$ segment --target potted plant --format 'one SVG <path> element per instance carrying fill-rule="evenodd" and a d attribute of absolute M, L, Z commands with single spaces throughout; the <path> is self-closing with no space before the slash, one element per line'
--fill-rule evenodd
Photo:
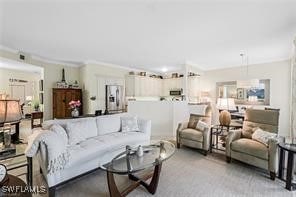
<path fill-rule="evenodd" d="M 79 115 L 79 108 L 81 105 L 81 104 L 80 100 L 75 101 L 73 100 L 69 102 L 69 105 L 72 110 L 71 114 L 73 118 L 74 117 L 78 117 Z"/>
<path fill-rule="evenodd" d="M 38 100 L 34 100 L 36 101 L 33 101 L 33 107 L 35 111 L 39 111 L 40 109 L 40 102 Z"/>

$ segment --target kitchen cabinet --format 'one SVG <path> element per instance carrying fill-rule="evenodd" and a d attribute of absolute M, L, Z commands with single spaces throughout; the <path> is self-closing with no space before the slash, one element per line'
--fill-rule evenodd
<path fill-rule="evenodd" d="M 183 88 L 183 82 L 184 78 L 166 78 L 168 79 L 163 79 L 163 88 L 162 95 L 165 96 L 170 96 L 170 91 L 173 90 L 177 90 Z"/>
<path fill-rule="evenodd" d="M 189 102 L 197 102 L 199 100 L 200 94 L 200 77 L 198 76 L 192 76 L 188 77 L 188 84 L 187 89 Z"/>
<path fill-rule="evenodd" d="M 153 96 L 159 96 L 161 95 L 162 87 L 162 83 L 161 79 L 148 77 L 142 76 L 127 76 L 126 79 L 125 84 L 126 82 L 126 88 L 125 93 L 126 91 L 126 96 L 130 96 L 135 97 L 140 96 L 144 97 Z"/>
<path fill-rule="evenodd" d="M 156 97 L 165 96 L 170 96 L 170 92 L 171 90 L 175 90 L 184 89 L 184 83 L 185 78 L 171 78 L 163 79 L 147 77 L 142 76 L 128 75 L 127 77 L 126 75 L 125 86 L 125 90 L 126 96 L 131 97 L 153 97 L 158 96 Z M 198 84 L 195 79 L 200 80 L 196 77 L 189 77 L 190 88 L 189 86 L 188 91 L 189 92 L 190 92 L 191 96 L 196 97 L 197 91 L 199 87 L 199 82 L 198 80 Z M 190 89 L 193 88 L 192 90 Z"/>

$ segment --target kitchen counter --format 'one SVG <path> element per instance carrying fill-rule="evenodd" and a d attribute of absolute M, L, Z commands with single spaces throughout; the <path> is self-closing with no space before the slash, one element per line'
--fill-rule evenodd
<path fill-rule="evenodd" d="M 128 113 L 135 115 L 141 118 L 148 119 L 152 121 L 152 127 L 151 131 L 153 136 L 172 137 L 176 135 L 176 130 L 179 122 L 189 121 L 189 116 L 188 103 L 185 101 L 128 101 Z"/>

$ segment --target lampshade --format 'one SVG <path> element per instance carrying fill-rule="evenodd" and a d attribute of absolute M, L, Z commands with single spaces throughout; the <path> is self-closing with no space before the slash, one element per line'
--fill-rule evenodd
<path fill-rule="evenodd" d="M 233 98 L 218 98 L 217 104 L 217 108 L 221 110 L 236 110 L 236 108 L 235 103 Z"/>
<path fill-rule="evenodd" d="M 21 118 L 21 111 L 20 107 L 19 100 L 0 100 L 0 123 L 7 123 L 19 121 Z"/>
<path fill-rule="evenodd" d="M 26 101 L 32 101 L 33 99 L 33 97 L 31 96 L 26 96 Z"/>

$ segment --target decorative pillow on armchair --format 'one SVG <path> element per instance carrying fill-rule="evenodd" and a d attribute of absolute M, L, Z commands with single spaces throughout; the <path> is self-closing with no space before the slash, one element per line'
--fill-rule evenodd
<path fill-rule="evenodd" d="M 254 128 L 255 132 L 252 135 L 252 139 L 262 143 L 266 145 L 267 147 L 268 145 L 268 141 L 270 138 L 274 138 L 278 135 L 276 133 L 272 133 L 267 131 L 265 131 L 259 128 Z"/>
<path fill-rule="evenodd" d="M 121 117 L 121 131 L 123 132 L 138 131 L 139 131 L 138 121 L 137 117 Z"/>
<path fill-rule="evenodd" d="M 208 126 L 208 124 L 200 120 L 199 120 L 196 126 L 196 129 L 202 131 L 204 131 Z"/>

